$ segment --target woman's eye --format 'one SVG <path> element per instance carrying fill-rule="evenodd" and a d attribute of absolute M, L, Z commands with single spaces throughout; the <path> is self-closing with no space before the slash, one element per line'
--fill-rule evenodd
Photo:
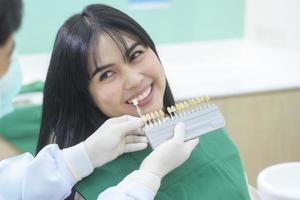
<path fill-rule="evenodd" d="M 137 51 L 133 53 L 130 57 L 130 59 L 131 61 L 137 58 L 137 57 L 143 53 L 143 51 Z"/>
<path fill-rule="evenodd" d="M 104 80 L 111 77 L 113 74 L 113 72 L 109 71 L 105 71 L 107 72 L 103 72 L 100 76 L 100 81 Z"/>

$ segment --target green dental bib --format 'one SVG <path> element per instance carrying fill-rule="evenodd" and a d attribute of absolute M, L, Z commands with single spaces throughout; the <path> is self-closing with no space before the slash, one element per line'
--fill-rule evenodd
<path fill-rule="evenodd" d="M 201 136 L 198 146 L 195 148 L 190 157 L 186 162 L 163 178 L 160 188 L 155 198 L 158 200 L 249 200 L 250 198 L 248 193 L 247 184 L 245 180 L 244 172 L 237 149 L 228 136 L 225 129 L 219 129 L 208 134 Z M 144 151 L 126 154 L 100 168 L 96 169 L 90 176 L 84 179 L 75 186 L 76 190 L 87 200 L 97 199 L 99 194 L 109 187 L 117 185 L 125 176 L 138 169 L 143 159 L 151 152 L 150 147 Z"/>

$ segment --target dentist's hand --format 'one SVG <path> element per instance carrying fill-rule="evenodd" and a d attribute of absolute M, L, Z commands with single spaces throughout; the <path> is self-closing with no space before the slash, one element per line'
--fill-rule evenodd
<path fill-rule="evenodd" d="M 119 156 L 124 153 L 130 152 L 139 151 L 147 147 L 147 139 L 144 135 L 142 131 L 138 131 L 138 129 L 142 128 L 144 125 L 143 119 L 127 115 L 125 115 L 120 117 L 108 119 L 98 130 L 84 141 L 85 148 L 94 167 L 98 167 L 103 165 L 113 160 Z"/>
<path fill-rule="evenodd" d="M 124 184 L 128 184 L 133 182 L 138 183 L 147 187 L 156 193 L 160 186 L 161 179 L 167 174 L 185 162 L 189 157 L 191 153 L 198 143 L 200 138 L 196 138 L 189 141 L 184 142 L 185 134 L 184 127 L 184 123 L 180 122 L 175 126 L 173 138 L 165 142 L 160 145 L 149 154 L 143 161 L 140 167 L 140 169 L 135 171 L 130 174 L 123 180 Z"/>
<path fill-rule="evenodd" d="M 196 138 L 185 142 L 185 131 L 184 129 L 185 127 L 183 122 L 180 122 L 175 126 L 173 138 L 165 142 L 160 145 L 149 154 L 143 161 L 140 167 L 140 170 L 152 173 L 156 175 L 161 179 L 167 174 L 185 162 L 189 157 L 191 153 L 198 143 L 200 138 Z"/>
<path fill-rule="evenodd" d="M 127 115 L 123 116 L 109 119 L 97 130 L 83 142 L 69 148 L 63 149 L 63 156 L 67 166 L 75 178 L 79 180 L 88 175 L 92 172 L 94 168 L 99 167 L 113 160 L 123 153 L 138 151 L 146 148 L 148 143 L 147 139 L 144 135 L 140 128 L 144 126 L 143 119 Z"/>

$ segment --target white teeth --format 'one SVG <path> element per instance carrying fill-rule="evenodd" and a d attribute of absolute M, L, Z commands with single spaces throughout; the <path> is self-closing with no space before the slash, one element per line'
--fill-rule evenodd
<path fill-rule="evenodd" d="M 139 97 L 136 97 L 129 101 L 130 104 L 131 102 L 132 104 L 133 100 L 138 101 L 140 101 L 144 99 L 149 95 L 151 91 L 151 87 L 149 87 L 143 94 L 139 95 L 137 96 Z"/>

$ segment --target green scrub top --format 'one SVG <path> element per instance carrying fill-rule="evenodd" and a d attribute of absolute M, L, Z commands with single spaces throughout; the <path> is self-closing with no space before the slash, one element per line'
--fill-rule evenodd
<path fill-rule="evenodd" d="M 31 154 L 35 154 L 35 150 L 39 133 L 40 124 L 41 116 L 41 111 L 42 105 L 25 104 L 15 107 L 13 112 L 6 115 L 0 119 L 0 136 L 1 136 L 10 143 L 23 152 L 30 152 Z M 20 94 L 35 92 L 42 92 L 44 84 L 41 82 L 36 82 L 29 84 L 22 87 Z"/>
<path fill-rule="evenodd" d="M 225 129 L 220 129 L 201 136 L 198 146 L 195 148 L 190 157 L 186 162 L 163 178 L 161 185 L 155 199 L 160 200 L 246 200 L 250 199 L 247 185 L 244 174 L 244 170 L 240 160 L 240 156 L 236 147 L 228 136 Z M 97 199 L 97 195 L 109 187 L 117 185 L 125 176 L 138 169 L 143 159 L 152 151 L 149 147 L 148 149 L 139 152 L 124 154 L 113 161 L 97 169 L 88 177 L 84 179 L 76 185 L 76 190 L 87 200 Z"/>

